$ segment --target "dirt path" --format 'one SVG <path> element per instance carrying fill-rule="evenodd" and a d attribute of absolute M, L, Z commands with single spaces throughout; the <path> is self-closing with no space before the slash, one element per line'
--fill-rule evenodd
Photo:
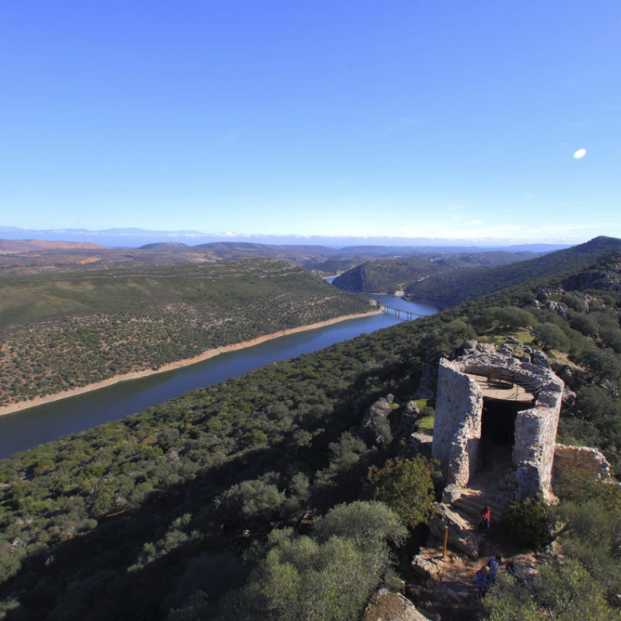
<path fill-rule="evenodd" d="M 487 564 L 493 556 L 500 555 L 502 559 L 499 569 L 500 574 L 505 573 L 507 560 L 520 553 L 513 540 L 502 525 L 492 526 L 489 534 L 482 538 L 479 558 L 475 560 L 453 550 L 449 550 L 447 557 L 442 563 L 442 579 L 433 579 L 421 586 L 414 586 L 413 591 L 417 594 L 415 605 L 432 621 L 438 614 L 443 621 L 472 621 L 479 618 L 483 611 L 483 606 L 478 594 L 476 575 L 478 570 Z M 441 550 L 437 556 L 441 559 Z"/>

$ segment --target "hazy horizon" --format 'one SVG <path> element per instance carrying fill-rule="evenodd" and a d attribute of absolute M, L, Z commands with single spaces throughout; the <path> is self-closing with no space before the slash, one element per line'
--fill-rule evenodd
<path fill-rule="evenodd" d="M 191 246 L 205 243 L 226 242 L 240 242 L 275 245 L 304 245 L 325 246 L 339 249 L 354 246 L 378 246 L 412 248 L 441 248 L 478 249 L 515 248 L 528 247 L 555 250 L 565 248 L 576 244 L 497 239 L 484 239 L 480 240 L 462 239 L 384 237 L 327 236 L 263 235 L 237 235 L 230 233 L 221 234 L 196 231 L 155 231 L 147 229 L 131 228 L 126 229 L 116 228 L 98 231 L 92 231 L 85 229 L 51 229 L 47 230 L 23 229 L 16 227 L 5 227 L 0 225 L 0 239 L 13 241 L 29 239 L 44 241 L 90 242 L 105 246 L 120 247 L 136 247 L 157 242 L 181 243 Z"/>

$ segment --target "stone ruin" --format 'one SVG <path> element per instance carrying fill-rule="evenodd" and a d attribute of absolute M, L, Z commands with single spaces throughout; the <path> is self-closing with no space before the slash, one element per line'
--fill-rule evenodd
<path fill-rule="evenodd" d="M 517 497 L 523 499 L 540 494 L 547 503 L 553 499 L 552 476 L 558 423 L 563 396 L 564 382 L 549 369 L 549 364 L 535 364 L 514 358 L 510 352 L 496 352 L 493 345 L 480 345 L 454 361 L 440 360 L 432 454 L 440 462 L 445 482 L 454 488 L 465 488 L 484 466 L 496 467 L 490 460 L 498 460 L 508 468 Z"/>
<path fill-rule="evenodd" d="M 512 500 L 529 498 L 540 494 L 545 502 L 554 502 L 553 484 L 572 483 L 575 473 L 587 473 L 606 483 L 621 486 L 610 474 L 611 468 L 604 455 L 594 448 L 556 444 L 557 427 L 564 396 L 564 382 L 551 370 L 549 361 L 543 352 L 524 347 L 503 346 L 498 352 L 491 344 L 477 344 L 473 341 L 462 356 L 453 361 L 441 359 L 439 367 L 432 454 L 440 462 L 445 484 L 441 502 L 434 503 L 435 510 L 430 520 L 428 545 L 412 560 L 412 571 L 424 581 L 436 580 L 442 571 L 442 556 L 437 552 L 446 536 L 449 544 L 474 559 L 479 558 L 484 532 L 479 527 L 481 508 L 491 508 L 492 524 L 500 523 Z M 572 375 L 559 361 L 552 364 L 573 385 Z"/>

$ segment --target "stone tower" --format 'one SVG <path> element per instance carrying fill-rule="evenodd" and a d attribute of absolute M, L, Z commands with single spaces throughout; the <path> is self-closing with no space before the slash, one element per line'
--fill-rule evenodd
<path fill-rule="evenodd" d="M 468 353 L 453 361 L 440 360 L 432 453 L 440 462 L 446 484 L 464 488 L 483 467 L 490 469 L 499 468 L 498 476 L 504 476 L 508 472 L 500 472 L 501 467 L 508 470 L 516 485 L 517 497 L 522 499 L 540 494 L 548 502 L 553 498 L 551 484 L 556 435 L 563 393 L 564 383 L 545 365 L 536 365 L 513 358 L 510 353 L 503 354 L 495 351 L 492 346 L 479 345 L 477 350 Z"/>

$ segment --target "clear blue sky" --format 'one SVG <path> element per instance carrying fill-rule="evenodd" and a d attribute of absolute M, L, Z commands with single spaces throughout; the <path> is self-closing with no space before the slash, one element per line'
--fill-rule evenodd
<path fill-rule="evenodd" d="M 621 237 L 621 2 L 617 0 L 476 1 L 364 0 L 338 2 L 323 0 L 139 0 L 35 0 L 24 2 L 0 2 L 0 225 L 39 229 L 132 227 L 251 234 L 422 236 L 476 240 L 490 238 L 579 242 L 601 234 Z M 588 150 L 581 160 L 572 156 L 580 147 Z"/>

